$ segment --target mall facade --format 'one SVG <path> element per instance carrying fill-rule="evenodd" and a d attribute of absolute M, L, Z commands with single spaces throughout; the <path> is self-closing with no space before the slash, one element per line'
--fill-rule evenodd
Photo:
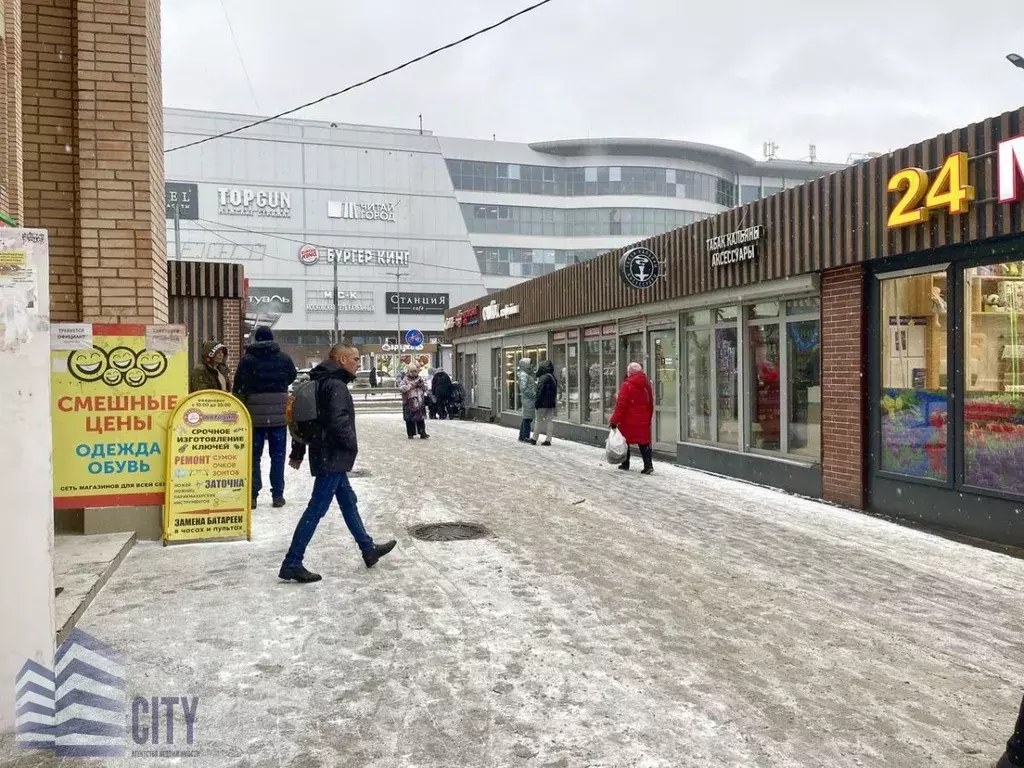
<path fill-rule="evenodd" d="M 453 343 L 457 376 L 465 381 L 475 416 L 516 426 L 522 406 L 514 374 L 519 359 L 553 360 L 559 384 L 556 435 L 602 445 L 618 388 L 630 361 L 643 364 L 652 382 L 655 404 L 653 431 L 656 451 L 679 464 L 1008 545 L 1024 546 L 1024 285 L 1021 201 L 1024 197 L 1024 108 L 843 169 L 804 184 L 455 307 L 446 316 L 447 339 Z"/>
<path fill-rule="evenodd" d="M 411 328 L 421 331 L 425 341 L 419 350 L 404 348 L 401 354 L 447 364 L 438 352 L 445 311 L 474 297 L 579 263 L 647 236 L 663 233 L 835 170 L 839 165 L 778 160 L 759 162 L 729 149 L 677 141 L 624 139 L 593 139 L 525 144 L 433 136 L 430 132 L 299 120 L 279 120 L 218 140 L 166 154 L 167 240 L 170 260 L 243 263 L 248 284 L 248 322 L 273 325 L 278 339 L 300 364 L 311 365 L 322 359 L 334 331 L 334 267 L 337 262 L 339 330 L 365 350 L 364 366 L 373 361 L 386 370 L 394 364 L 395 345 Z M 250 117 L 187 110 L 165 109 L 165 146 L 175 147 L 252 122 Z"/>

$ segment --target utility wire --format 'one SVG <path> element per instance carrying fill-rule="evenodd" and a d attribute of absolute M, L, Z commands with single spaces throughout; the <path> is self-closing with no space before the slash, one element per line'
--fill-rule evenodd
<path fill-rule="evenodd" d="M 220 0 L 221 5 L 230 34 L 246 81 L 254 102 L 257 112 L 261 111 L 257 97 L 242 54 L 230 17 L 226 4 L 226 0 Z"/>
<path fill-rule="evenodd" d="M 271 116 L 259 119 L 242 126 L 164 150 L 165 154 L 205 143 L 220 138 L 226 137 L 295 113 L 388 76 L 498 28 L 547 4 L 553 0 L 540 0 L 535 3 L 492 24 L 385 71 L 309 102 Z"/>

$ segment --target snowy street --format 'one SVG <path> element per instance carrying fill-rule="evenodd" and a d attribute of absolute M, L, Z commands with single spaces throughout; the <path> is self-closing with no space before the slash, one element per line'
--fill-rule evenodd
<path fill-rule="evenodd" d="M 1024 689 L 1024 562 L 840 509 L 660 463 L 651 477 L 617 471 L 596 448 L 557 441 L 551 448 L 518 444 L 514 430 L 467 422 L 427 422 L 431 440 L 407 440 L 399 415 L 359 415 L 360 454 L 353 483 L 367 528 L 378 542 L 398 538 L 398 548 L 368 572 L 335 507 L 322 522 L 304 563 L 325 578 L 312 586 L 280 583 L 276 573 L 312 484 L 307 469 L 287 472 L 287 507 L 274 510 L 266 493 L 254 515 L 253 542 L 173 546 L 144 541 L 131 552 L 78 625 L 125 655 L 131 696 L 199 696 L 195 746 L 202 756 L 178 764 L 201 766 L 541 767 L 924 766 L 989 768 L 1002 751 Z M 441 521 L 483 522 L 495 536 L 474 542 L 418 542 L 406 532 L 414 524 Z M 7 742 L 0 753 L 0 765 L 21 767 L 57 764 L 41 753 L 20 753 Z M 131 756 L 108 765 L 171 764 Z"/>

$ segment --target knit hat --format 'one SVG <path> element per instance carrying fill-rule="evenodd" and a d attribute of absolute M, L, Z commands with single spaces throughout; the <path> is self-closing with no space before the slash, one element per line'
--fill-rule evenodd
<path fill-rule="evenodd" d="M 255 341 L 259 342 L 268 341 L 272 341 L 274 338 L 273 334 L 270 328 L 265 326 L 261 326 L 255 329 L 254 337 Z"/>

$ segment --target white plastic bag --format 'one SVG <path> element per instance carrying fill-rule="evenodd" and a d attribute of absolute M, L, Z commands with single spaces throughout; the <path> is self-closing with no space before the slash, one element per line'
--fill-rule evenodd
<path fill-rule="evenodd" d="M 611 430 L 606 441 L 606 459 L 609 464 L 620 464 L 625 461 L 628 451 L 627 443 L 618 430 Z"/>

